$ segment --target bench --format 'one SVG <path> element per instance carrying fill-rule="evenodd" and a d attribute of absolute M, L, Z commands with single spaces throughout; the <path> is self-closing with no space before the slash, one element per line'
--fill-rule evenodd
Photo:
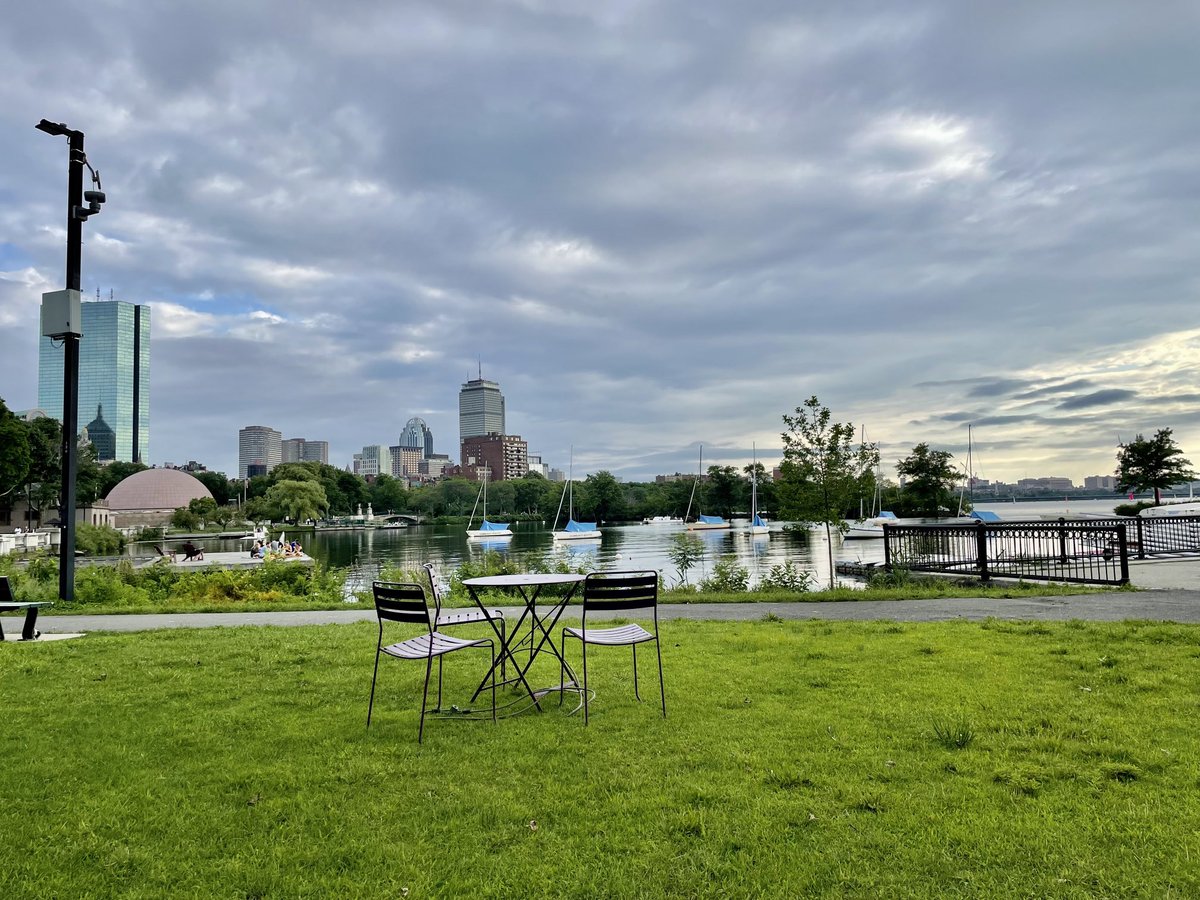
<path fill-rule="evenodd" d="M 53 605 L 51 601 L 18 601 L 14 598 L 7 576 L 0 576 L 0 612 L 25 610 L 25 620 L 22 632 L 22 640 L 34 640 L 40 636 L 40 632 L 36 631 L 35 626 L 39 609 Z M 0 622 L 0 642 L 5 640 L 2 624 Z"/>

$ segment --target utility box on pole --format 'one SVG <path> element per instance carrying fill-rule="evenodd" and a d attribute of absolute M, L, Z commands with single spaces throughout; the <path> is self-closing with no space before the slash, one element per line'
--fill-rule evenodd
<path fill-rule="evenodd" d="M 42 294 L 41 321 L 41 334 L 54 339 L 62 339 L 69 336 L 82 337 L 81 291 L 73 289 L 66 289 Z"/>

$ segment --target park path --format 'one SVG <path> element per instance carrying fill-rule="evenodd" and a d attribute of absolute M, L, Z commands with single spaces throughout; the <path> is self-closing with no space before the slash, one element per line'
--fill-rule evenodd
<path fill-rule="evenodd" d="M 1200 624 L 1200 558 L 1138 562 L 1131 565 L 1131 580 L 1139 591 L 1113 591 L 1067 596 L 1027 596 L 1011 599 L 989 597 L 878 601 L 730 603 L 726 604 L 660 604 L 660 616 L 664 619 L 720 620 L 758 620 L 769 614 L 788 620 L 864 621 L 881 619 L 911 622 L 990 619 L 1119 621 L 1131 619 Z M 126 632 L 178 628 L 342 624 L 375 620 L 374 610 L 343 610 L 142 615 L 42 615 L 38 621 L 39 630 L 48 635 L 96 632 Z M 20 636 L 21 617 L 6 617 L 1 620 L 7 636 Z M 522 607 L 502 607 L 509 617 L 519 616 Z M 565 620 L 578 615 L 577 608 L 566 611 Z"/>
<path fill-rule="evenodd" d="M 786 620 L 890 620 L 912 622 L 997 619 L 1061 621 L 1076 619 L 1090 621 L 1150 620 L 1200 624 L 1200 590 L 1173 589 L 1042 597 L 998 598 L 958 598 L 881 601 L 729 603 L 725 604 L 661 604 L 661 619 L 722 620 L 758 620 L 770 614 Z M 278 612 L 42 616 L 38 628 L 44 633 L 128 632 L 178 628 L 344 624 L 375 620 L 373 609 Z M 20 618 L 5 618 L 4 631 L 10 635 L 20 634 Z M 520 615 L 520 607 L 502 607 L 510 618 Z M 578 614 L 577 608 L 569 609 L 563 618 Z"/>

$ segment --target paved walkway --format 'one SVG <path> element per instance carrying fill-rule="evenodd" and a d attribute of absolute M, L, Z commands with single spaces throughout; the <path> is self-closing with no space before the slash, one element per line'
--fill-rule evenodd
<path fill-rule="evenodd" d="M 789 620 L 890 620 L 916 622 L 989 619 L 1122 621 L 1127 618 L 1200 624 L 1200 559 L 1170 561 L 1160 560 L 1131 564 L 1131 581 L 1143 590 L 1135 592 L 1114 591 L 1072 596 L 1004 598 L 961 598 L 894 601 L 799 602 L 660 605 L 660 616 L 665 619 L 721 620 L 756 620 L 770 614 Z M 375 620 L 374 610 L 357 610 L 104 616 L 83 615 L 41 616 L 38 621 L 39 630 L 46 634 L 137 631 L 174 628 L 263 625 L 290 626 L 349 623 Z M 6 617 L 2 622 L 7 635 L 20 635 L 21 617 Z M 521 607 L 504 607 L 507 616 L 519 616 Z M 563 619 L 578 615 L 577 609 L 570 609 Z"/>

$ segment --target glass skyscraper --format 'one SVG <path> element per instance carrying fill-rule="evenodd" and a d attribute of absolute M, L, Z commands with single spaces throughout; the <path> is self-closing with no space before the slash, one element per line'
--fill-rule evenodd
<path fill-rule="evenodd" d="M 81 303 L 83 335 L 80 342 L 78 422 L 85 423 L 90 437 L 95 433 L 97 454 L 101 460 L 144 461 L 148 454 L 149 410 L 150 307 L 119 301 L 96 301 Z M 62 420 L 64 350 L 47 336 L 40 339 L 39 360 L 38 406 L 51 416 Z"/>

